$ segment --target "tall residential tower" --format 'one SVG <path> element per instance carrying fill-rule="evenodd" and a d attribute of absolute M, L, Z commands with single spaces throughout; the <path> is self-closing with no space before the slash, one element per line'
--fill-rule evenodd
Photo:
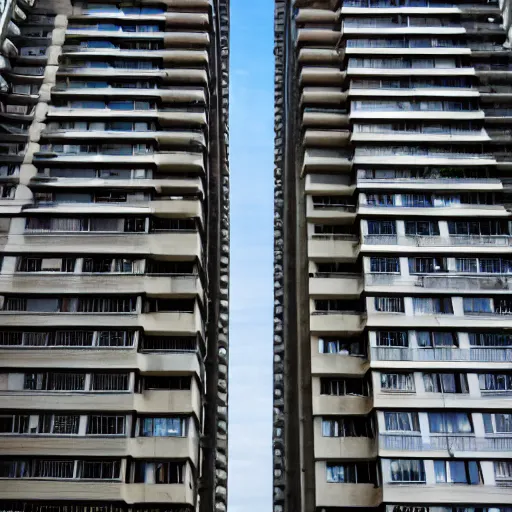
<path fill-rule="evenodd" d="M 275 25 L 275 285 L 274 380 L 274 512 L 352 512 L 356 510 L 398 512 L 504 511 L 512 506 L 512 224 L 509 191 L 512 173 L 512 57 L 508 35 L 511 22 L 511 3 L 491 0 L 276 0 Z"/>
<path fill-rule="evenodd" d="M 227 507 L 227 393 L 229 249 L 228 100 L 229 0 L 6 0 L 1 4 L 0 117 L 0 510 L 8 512 L 224 512 Z"/>

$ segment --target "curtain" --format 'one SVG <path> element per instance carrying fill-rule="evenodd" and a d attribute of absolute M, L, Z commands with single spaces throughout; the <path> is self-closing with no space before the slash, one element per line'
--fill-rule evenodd
<path fill-rule="evenodd" d="M 384 414 L 386 431 L 418 432 L 420 431 L 419 422 L 417 413 L 395 412 L 385 412 Z"/>
<path fill-rule="evenodd" d="M 424 464 L 422 460 L 392 460 L 390 464 L 391 481 L 396 482 L 425 482 L 425 475 Z"/>

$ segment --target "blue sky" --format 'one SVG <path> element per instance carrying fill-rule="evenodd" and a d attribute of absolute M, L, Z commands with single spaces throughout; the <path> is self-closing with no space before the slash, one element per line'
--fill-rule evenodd
<path fill-rule="evenodd" d="M 272 386 L 273 222 L 273 0 L 232 0 L 231 5 L 230 143 L 231 193 L 231 296 L 230 359 L 229 512 L 258 512 L 271 509 L 272 485 Z"/>

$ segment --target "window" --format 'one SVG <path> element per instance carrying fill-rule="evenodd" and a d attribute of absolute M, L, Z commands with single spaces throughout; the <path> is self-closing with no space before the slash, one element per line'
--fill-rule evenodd
<path fill-rule="evenodd" d="M 369 383 L 366 379 L 360 378 L 330 378 L 326 377 L 320 379 L 320 392 L 322 395 L 339 396 L 353 395 L 356 396 L 369 396 Z"/>
<path fill-rule="evenodd" d="M 84 461 L 79 461 L 78 468 L 78 476 L 80 479 L 101 480 L 115 480 L 120 478 L 121 460 L 105 461 L 100 461 L 86 460 Z"/>
<path fill-rule="evenodd" d="M 434 468 L 436 480 L 436 483 L 445 483 L 462 484 L 477 485 L 483 483 L 480 470 L 479 463 L 475 461 L 452 461 L 434 460 Z"/>
<path fill-rule="evenodd" d="M 477 258 L 456 258 L 456 271 L 463 273 L 477 273 Z"/>
<path fill-rule="evenodd" d="M 412 373 L 381 373 L 381 391 L 386 391 L 415 392 L 414 376 Z"/>
<path fill-rule="evenodd" d="M 376 468 L 374 463 L 368 463 L 364 462 L 358 463 L 349 463 L 327 463 L 327 482 L 332 483 L 344 483 L 377 484 Z"/>
<path fill-rule="evenodd" d="M 32 463 L 32 470 L 30 476 L 33 478 L 46 478 L 69 479 L 73 478 L 74 466 L 74 460 L 46 460 L 34 459 Z"/>
<path fill-rule="evenodd" d="M 469 392 L 466 375 L 465 374 L 443 373 L 423 373 L 423 379 L 426 393 L 449 393 L 466 394 Z"/>
<path fill-rule="evenodd" d="M 18 272 L 74 272 L 75 262 L 75 258 L 45 258 L 21 257 L 18 262 Z"/>
<path fill-rule="evenodd" d="M 478 374 L 480 390 L 486 392 L 497 392 L 499 393 L 512 391 L 512 374 L 506 374 L 488 373 L 486 374 Z"/>
<path fill-rule="evenodd" d="M 431 433 L 438 433 L 447 434 L 456 433 L 465 434 L 473 432 L 473 426 L 469 414 L 456 412 L 447 412 L 443 413 L 428 413 L 429 425 Z"/>
<path fill-rule="evenodd" d="M 442 347 L 453 347 L 457 346 L 455 337 L 454 333 L 448 332 L 440 332 L 432 331 L 434 332 L 424 331 L 417 331 L 416 333 L 418 346 L 423 348 Z"/>
<path fill-rule="evenodd" d="M 395 312 L 404 313 L 404 304 L 403 297 L 375 297 L 375 310 L 381 312 L 390 312 L 397 313 Z"/>
<path fill-rule="evenodd" d="M 438 222 L 428 221 L 405 221 L 405 232 L 407 236 L 438 236 L 440 235 Z"/>
<path fill-rule="evenodd" d="M 435 298 L 417 297 L 413 297 L 413 308 L 414 314 L 418 315 L 441 314 L 453 314 L 453 311 L 451 298 Z"/>
<path fill-rule="evenodd" d="M 79 428 L 80 416 L 76 415 L 47 415 L 39 415 L 39 433 L 48 434 L 78 434 Z"/>
<path fill-rule="evenodd" d="M 362 437 L 373 438 L 372 422 L 370 418 L 362 417 L 324 417 L 322 420 L 322 433 L 323 437 Z"/>
<path fill-rule="evenodd" d="M 385 427 L 386 431 L 409 432 L 420 432 L 420 427 L 418 415 L 417 413 L 400 412 L 384 412 Z"/>
<path fill-rule="evenodd" d="M 446 259 L 442 258 L 426 257 L 418 257 L 414 258 L 409 258 L 409 270 L 411 274 L 422 274 L 438 272 L 446 272 Z"/>
<path fill-rule="evenodd" d="M 512 260 L 501 259 L 479 258 L 479 269 L 481 273 L 493 273 L 505 274 L 512 273 Z"/>
<path fill-rule="evenodd" d="M 79 347 L 92 346 L 93 343 L 94 333 L 93 331 L 56 331 L 54 337 L 52 336 L 49 337 L 48 345 L 53 346 Z"/>
<path fill-rule="evenodd" d="M 368 235 L 396 235 L 396 225 L 395 221 L 390 221 L 368 220 Z"/>
<path fill-rule="evenodd" d="M 0 434 L 24 434 L 29 433 L 29 423 L 30 417 L 27 415 L 19 415 L 9 414 L 7 415 L 0 415 Z"/>
<path fill-rule="evenodd" d="M 386 206 L 386 207 L 395 205 L 395 194 L 366 194 L 366 201 L 368 206 Z"/>
<path fill-rule="evenodd" d="M 375 257 L 370 257 L 370 271 L 378 273 L 400 273 L 400 267 L 399 258 L 393 257 L 381 257 L 383 258 Z"/>
<path fill-rule="evenodd" d="M 508 461 L 501 461 L 499 462 L 494 462 L 494 468 L 496 484 L 499 485 L 509 485 L 512 481 L 512 462 Z"/>
<path fill-rule="evenodd" d="M 130 347 L 134 345 L 135 331 L 124 331 L 104 330 L 98 332 L 98 346 L 105 347 Z"/>
<path fill-rule="evenodd" d="M 493 308 L 492 299 L 485 297 L 464 297 L 463 302 L 464 310 L 464 314 L 489 314 L 493 313 Z"/>
<path fill-rule="evenodd" d="M 24 385 L 23 389 L 28 390 L 61 391 L 83 391 L 85 386 L 85 373 L 43 372 L 45 373 L 25 373 L 24 378 Z"/>
<path fill-rule="evenodd" d="M 503 235 L 508 234 L 508 223 L 497 220 L 482 220 L 480 221 L 448 221 L 448 228 L 450 235 L 455 235 L 470 236 L 474 235 L 478 236 L 483 235 Z"/>
<path fill-rule="evenodd" d="M 377 346 L 390 347 L 408 347 L 408 333 L 403 331 L 377 331 L 376 336 Z"/>
<path fill-rule="evenodd" d="M 423 460 L 408 460 L 398 459 L 390 461 L 390 476 L 392 482 L 409 483 L 424 483 L 426 480 L 424 465 Z"/>
<path fill-rule="evenodd" d="M 141 424 L 140 435 L 144 437 L 183 437 L 187 435 L 187 418 L 157 417 L 152 417 L 150 418 L 145 418 L 141 419 Z"/>
<path fill-rule="evenodd" d="M 181 462 L 165 461 L 142 462 L 138 461 L 135 464 L 135 483 L 142 483 L 146 482 L 146 475 L 152 471 L 154 475 L 154 484 L 183 484 L 185 476 L 185 464 Z"/>
<path fill-rule="evenodd" d="M 482 414 L 484 422 L 485 432 L 491 434 L 502 434 L 500 433 L 508 434 L 512 434 L 512 414 L 508 413 L 497 413 L 493 414 Z"/>
<path fill-rule="evenodd" d="M 143 384 L 142 389 L 145 390 L 187 390 L 191 389 L 191 377 L 144 377 L 142 381 Z"/>
<path fill-rule="evenodd" d="M 89 415 L 87 422 L 87 435 L 104 435 L 108 436 L 113 435 L 125 435 L 125 426 L 126 420 L 125 416 L 95 415 Z"/>
<path fill-rule="evenodd" d="M 91 380 L 91 391 L 128 391 L 129 387 L 130 373 L 93 373 Z"/>
<path fill-rule="evenodd" d="M 358 356 L 365 356 L 364 344 L 363 341 L 359 339 L 345 338 L 337 339 L 339 338 L 319 338 L 319 352 L 326 354 L 334 354 Z"/>
<path fill-rule="evenodd" d="M 179 337 L 159 336 L 144 336 L 140 347 L 142 351 L 182 352 L 195 352 L 198 348 L 198 342 L 196 337 L 188 336 Z"/>

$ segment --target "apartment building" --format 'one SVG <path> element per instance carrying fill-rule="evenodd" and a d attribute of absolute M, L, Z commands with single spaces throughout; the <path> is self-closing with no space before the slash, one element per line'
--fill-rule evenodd
<path fill-rule="evenodd" d="M 229 249 L 228 87 L 228 0 L 58 0 L 5 0 L 1 13 L 0 144 L 0 508 L 7 512 L 221 512 L 227 509 L 227 392 Z"/>
<path fill-rule="evenodd" d="M 512 222 L 510 203 L 512 159 L 512 55 L 510 48 L 511 7 L 509 1 L 409 0 L 275 0 L 275 272 L 274 365 L 274 512 L 347 512 L 356 510 L 396 512 L 510 512 L 512 504 Z"/>

